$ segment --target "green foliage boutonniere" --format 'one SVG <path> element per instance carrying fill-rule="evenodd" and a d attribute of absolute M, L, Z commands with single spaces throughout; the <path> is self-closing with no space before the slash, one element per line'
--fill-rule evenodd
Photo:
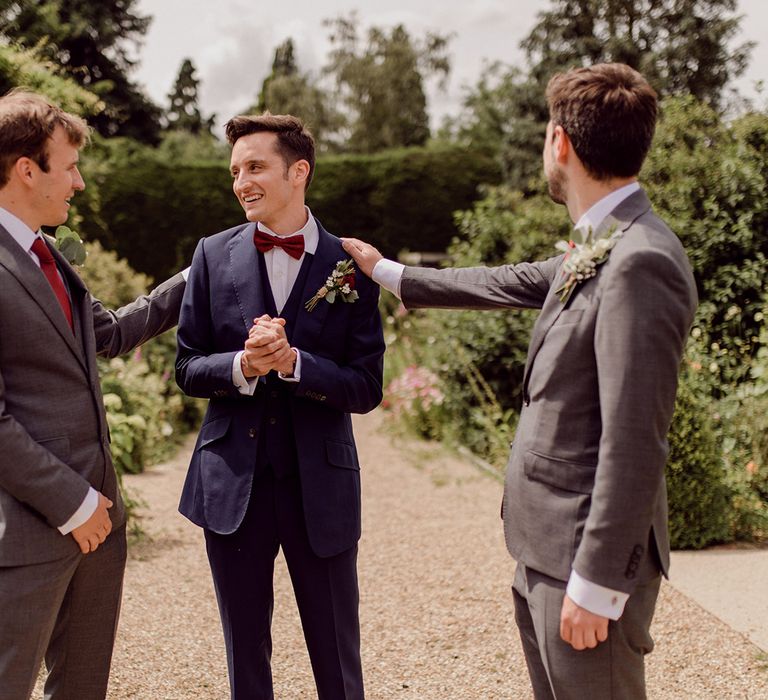
<path fill-rule="evenodd" d="M 325 283 L 312 298 L 306 302 L 305 307 L 310 313 L 320 300 L 324 299 L 332 305 L 339 296 L 345 303 L 351 303 L 358 299 L 359 295 L 355 289 L 355 271 L 353 259 L 340 260 Z"/>
<path fill-rule="evenodd" d="M 81 266 L 85 263 L 87 252 L 79 235 L 66 226 L 58 226 L 55 232 L 55 245 L 58 250 L 70 264 L 74 265 Z"/>
<path fill-rule="evenodd" d="M 562 269 L 567 275 L 566 281 L 555 291 L 563 305 L 567 302 L 577 285 L 581 282 L 597 275 L 597 266 L 605 262 L 611 250 L 622 235 L 623 231 L 617 231 L 615 225 L 602 236 L 595 239 L 591 226 L 585 231 L 579 229 L 575 231 L 581 239 L 580 244 L 571 240 L 567 242 L 560 240 L 555 247 L 566 254 Z"/>

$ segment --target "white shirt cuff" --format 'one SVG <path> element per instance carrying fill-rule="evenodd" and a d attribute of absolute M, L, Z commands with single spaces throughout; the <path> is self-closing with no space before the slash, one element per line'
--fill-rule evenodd
<path fill-rule="evenodd" d="M 567 586 L 566 593 L 576 604 L 595 614 L 617 621 L 623 613 L 629 594 L 611 589 L 591 582 L 580 576 L 576 571 L 572 570 Z"/>
<path fill-rule="evenodd" d="M 185 282 L 187 282 L 191 267 L 186 267 L 181 273 Z"/>
<path fill-rule="evenodd" d="M 384 258 L 378 261 L 373 270 L 371 276 L 373 281 L 389 291 L 399 298 L 401 298 L 400 293 L 400 285 L 405 266 L 400 263 Z"/>
<path fill-rule="evenodd" d="M 299 382 L 301 378 L 301 353 L 293 347 L 292 349 L 296 356 L 296 362 L 294 368 L 293 374 L 290 376 L 285 375 L 281 372 L 278 373 L 279 378 L 287 382 Z"/>
<path fill-rule="evenodd" d="M 233 360 L 232 371 L 232 380 L 234 385 L 242 395 L 246 395 L 253 396 L 258 382 L 258 377 L 247 379 L 242 372 L 241 359 L 244 351 L 239 351 L 235 356 Z"/>
<path fill-rule="evenodd" d="M 94 488 L 90 487 L 88 493 L 80 506 L 67 522 L 58 528 L 62 535 L 69 535 L 73 530 L 82 525 L 94 514 L 98 506 L 98 493 Z"/>

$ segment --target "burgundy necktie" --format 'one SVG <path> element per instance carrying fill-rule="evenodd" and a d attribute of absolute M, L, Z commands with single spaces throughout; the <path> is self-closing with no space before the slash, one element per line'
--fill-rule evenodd
<path fill-rule="evenodd" d="M 286 237 L 279 237 L 268 234 L 262 231 L 257 227 L 254 233 L 254 243 L 256 247 L 260 252 L 264 253 L 270 250 L 274 247 L 281 247 L 288 254 L 296 260 L 300 259 L 304 252 L 304 238 L 303 234 L 299 234 Z"/>
<path fill-rule="evenodd" d="M 31 248 L 39 260 L 41 269 L 51 286 L 59 302 L 70 327 L 73 331 L 73 320 L 70 300 L 63 282 L 59 274 L 52 254 L 42 239 L 36 238 Z"/>

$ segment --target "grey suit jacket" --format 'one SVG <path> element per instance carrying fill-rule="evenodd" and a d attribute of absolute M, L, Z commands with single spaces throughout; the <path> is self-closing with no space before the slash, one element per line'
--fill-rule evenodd
<path fill-rule="evenodd" d="M 645 194 L 641 190 L 623 201 L 600 227 L 603 231 L 614 225 L 624 232 L 595 277 L 579 285 L 565 305 L 554 292 L 564 280 L 561 255 L 538 263 L 482 268 L 434 270 L 406 268 L 401 283 L 402 300 L 408 308 L 542 308 L 530 342 L 524 381 L 524 402 L 507 469 L 503 513 L 506 544 L 513 558 L 556 579 L 567 580 L 572 569 L 591 582 L 629 593 L 639 582 L 668 570 L 669 549 L 664 468 L 668 451 L 667 434 L 673 412 L 680 360 L 698 300 L 690 264 L 679 240 L 653 212 Z"/>
<path fill-rule="evenodd" d="M 62 536 L 56 528 L 64 524 L 81 505 L 90 485 L 115 502 L 110 512 L 114 527 L 124 523 L 125 516 L 110 455 L 108 433 L 96 362 L 96 354 L 113 357 L 176 325 L 185 283 L 179 273 L 149 294 L 113 313 L 92 298 L 76 273 L 49 243 L 50 247 L 68 286 L 72 302 L 75 334 L 69 327 L 48 281 L 27 253 L 0 226 L 0 566 L 23 565 L 57 559 L 79 550 L 72 536 Z"/>

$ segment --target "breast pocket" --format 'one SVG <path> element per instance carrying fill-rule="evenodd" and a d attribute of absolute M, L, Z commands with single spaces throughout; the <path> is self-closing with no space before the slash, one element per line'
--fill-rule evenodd
<path fill-rule="evenodd" d="M 581 321 L 583 314 L 583 309 L 566 309 L 561 312 L 553 325 L 553 329 L 562 327 L 575 325 Z"/>

